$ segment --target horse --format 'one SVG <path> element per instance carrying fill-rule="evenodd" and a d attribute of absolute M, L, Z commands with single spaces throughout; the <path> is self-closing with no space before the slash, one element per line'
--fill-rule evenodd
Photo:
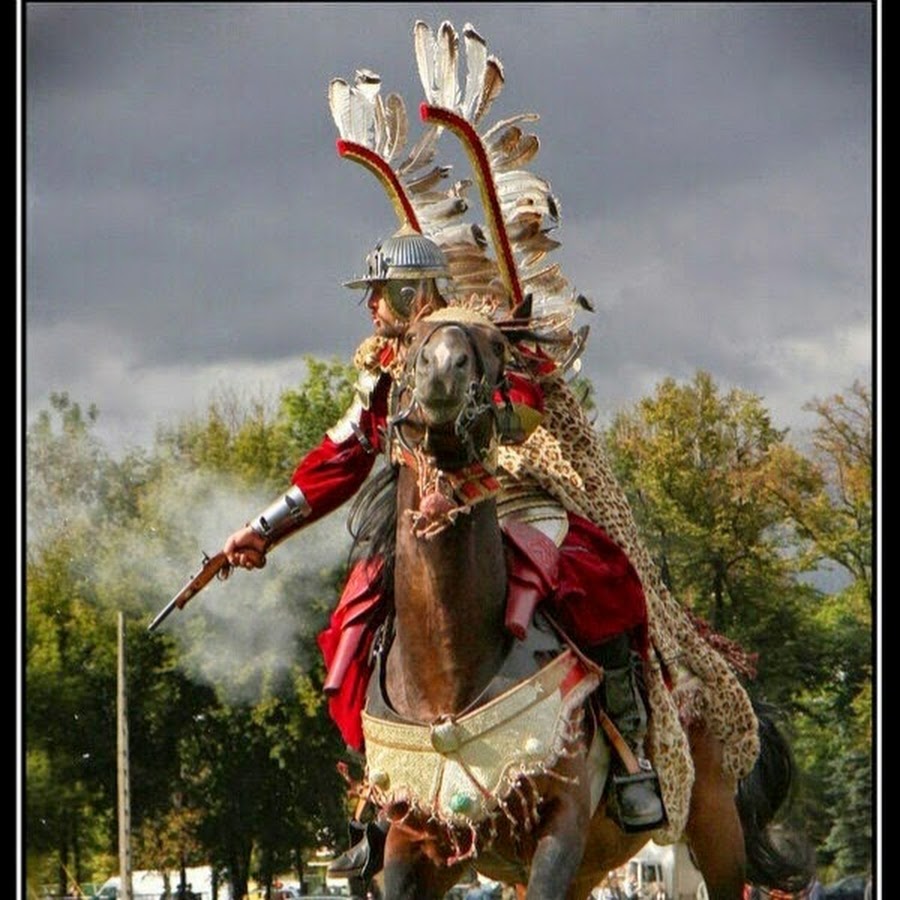
<path fill-rule="evenodd" d="M 611 749 L 586 709 L 602 674 L 543 627 L 532 641 L 511 635 L 506 619 L 510 571 L 489 458 L 502 400 L 510 349 L 504 333 L 487 319 L 445 311 L 413 323 L 406 335 L 405 365 L 392 390 L 389 438 L 394 453 L 380 487 L 381 507 L 370 497 L 368 515 L 382 523 L 379 552 L 385 561 L 382 577 L 390 581 L 391 609 L 377 641 L 363 724 L 369 797 L 392 822 L 386 841 L 383 883 L 386 900 L 440 900 L 471 865 L 488 878 L 516 885 L 519 900 L 581 900 L 613 869 L 627 862 L 649 839 L 648 832 L 628 833 L 619 826 L 603 786 Z M 770 887 L 803 885 L 808 875 L 803 863 L 775 845 L 767 829 L 789 791 L 792 767 L 788 745 L 772 721 L 760 715 L 760 754 L 754 770 L 738 784 L 723 770 L 721 746 L 699 721 L 688 726 L 695 776 L 684 837 L 712 900 L 739 900 L 749 877 Z M 526 707 L 561 729 L 553 738 L 558 752 L 540 758 L 541 733 L 518 723 L 506 738 L 495 724 Z M 503 769 L 511 752 L 538 754 L 538 764 Z"/>

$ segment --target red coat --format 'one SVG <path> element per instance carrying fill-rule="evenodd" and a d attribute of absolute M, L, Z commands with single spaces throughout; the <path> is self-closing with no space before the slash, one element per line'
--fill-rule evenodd
<path fill-rule="evenodd" d="M 569 528 L 558 554 L 553 554 L 553 573 L 543 572 L 544 562 L 521 541 L 507 539 L 511 594 L 515 585 L 539 584 L 549 592 L 544 601 L 557 622 L 581 647 L 589 647 L 623 632 L 631 633 L 636 650 L 647 652 L 647 609 L 638 574 L 622 550 L 598 527 L 582 517 L 569 513 Z M 317 638 L 328 672 L 325 688 L 329 696 L 329 709 L 347 744 L 361 750 L 363 741 L 360 718 L 370 671 L 369 654 L 375 630 L 384 618 L 383 598 L 369 587 L 380 562 L 367 559 L 353 568 L 328 626 Z M 354 429 L 328 436 L 299 463 L 291 481 L 302 490 L 311 510 L 307 523 L 329 514 L 354 495 L 366 480 L 384 443 L 390 377 L 382 374 L 370 396 L 368 407 L 359 409 Z M 541 411 L 543 398 L 536 383 L 512 375 L 510 399 Z"/>

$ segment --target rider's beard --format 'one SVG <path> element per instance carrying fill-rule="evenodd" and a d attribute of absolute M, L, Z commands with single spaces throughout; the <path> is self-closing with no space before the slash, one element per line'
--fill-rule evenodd
<path fill-rule="evenodd" d="M 378 323 L 377 334 L 382 337 L 390 339 L 400 338 L 405 334 L 407 327 L 407 323 L 389 323 L 382 320 Z"/>

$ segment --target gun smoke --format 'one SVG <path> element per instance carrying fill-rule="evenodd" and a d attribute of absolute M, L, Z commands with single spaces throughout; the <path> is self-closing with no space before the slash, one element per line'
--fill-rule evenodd
<path fill-rule="evenodd" d="M 192 679 L 210 684 L 228 703 L 255 702 L 265 687 L 288 686 L 287 678 L 295 665 L 307 671 L 317 662 L 318 651 L 312 638 L 325 623 L 336 601 L 351 542 L 346 526 L 346 510 L 338 510 L 272 549 L 264 569 L 234 571 L 226 581 L 214 579 L 181 610 L 176 610 L 147 641 L 166 635 L 179 644 L 175 660 Z M 102 519 L 96 495 L 81 498 L 77 490 L 41 503 L 41 474 L 30 481 L 26 521 L 28 559 L 33 559 L 63 531 L 96 532 L 96 542 L 75 542 L 69 563 L 98 605 L 124 610 L 127 619 L 140 618 L 146 625 L 199 569 L 205 555 L 219 552 L 228 535 L 273 501 L 271 491 L 249 489 L 222 475 L 179 470 L 153 482 L 141 501 L 141 513 L 131 529 L 113 529 L 92 524 Z"/>

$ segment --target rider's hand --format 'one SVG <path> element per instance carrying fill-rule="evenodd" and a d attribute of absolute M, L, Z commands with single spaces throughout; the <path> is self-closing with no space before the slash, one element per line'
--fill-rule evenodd
<path fill-rule="evenodd" d="M 233 533 L 226 541 L 223 549 L 230 564 L 235 567 L 250 569 L 261 568 L 266 565 L 266 540 L 248 525 Z"/>

